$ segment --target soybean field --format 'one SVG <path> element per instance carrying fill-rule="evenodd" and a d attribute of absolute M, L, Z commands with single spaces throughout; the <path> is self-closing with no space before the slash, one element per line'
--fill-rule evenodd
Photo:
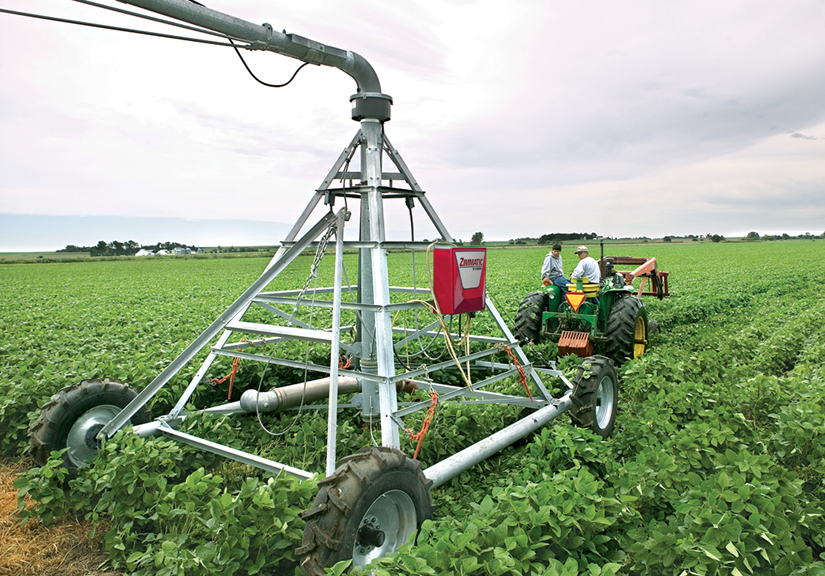
<path fill-rule="evenodd" d="M 656 257 L 670 277 L 670 298 L 645 298 L 649 316 L 661 324 L 645 355 L 620 367 L 619 410 L 615 432 L 607 440 L 572 425 L 566 415 L 433 491 L 436 511 L 411 544 L 373 563 L 373 574 L 446 575 L 801 575 L 825 573 L 825 240 L 741 243 L 687 243 L 611 246 L 608 255 Z M 0 265 L 0 457 L 22 459 L 40 408 L 61 388 L 89 378 L 117 378 L 141 390 L 262 273 L 267 259 L 190 259 L 158 258 Z M 160 437 L 140 438 L 126 430 L 104 443 L 93 464 L 69 480 L 59 457 L 22 475 L 15 485 L 37 503 L 20 513 L 48 524 L 60 516 L 82 516 L 105 528 L 104 546 L 116 571 L 137 576 L 295 574 L 304 521 L 300 516 L 317 493 L 317 481 L 272 475 Z M 207 415 L 186 419 L 183 430 L 305 469 L 324 470 L 326 433 L 325 411 L 267 414 L 263 420 Z M 520 410 L 440 404 L 418 456 L 424 467 L 519 419 Z M 488 250 L 487 288 L 510 327 L 521 298 L 537 288 L 546 246 Z M 389 254 L 390 284 L 428 287 L 426 257 L 403 252 Z M 338 457 L 374 443 L 375 431 L 363 425 L 357 412 L 339 414 Z M 187 366 L 149 405 L 155 416 L 167 413 L 200 364 Z M 273 283 L 272 289 L 300 288 L 307 280 L 313 257 L 303 255 Z M 553 361 L 572 378 L 580 358 L 557 358 L 553 343 L 525 347 L 534 363 Z M 261 366 L 240 363 L 234 395 L 264 380 Z M 306 376 L 302 370 L 282 367 L 266 372 L 267 385 L 295 383 Z M 227 398 L 225 385 L 205 386 L 195 402 Z M 488 314 L 473 319 L 473 332 L 498 336 Z M 318 285 L 332 285 L 332 257 L 323 260 Z M 231 368 L 231 358 L 214 363 L 207 377 L 222 378 Z M 356 276 L 356 255 L 344 257 L 351 280 Z M 564 249 L 565 272 L 573 270 L 576 256 Z M 404 438 L 401 448 L 411 456 L 416 443 Z M 333 573 L 357 573 L 343 563 Z"/>

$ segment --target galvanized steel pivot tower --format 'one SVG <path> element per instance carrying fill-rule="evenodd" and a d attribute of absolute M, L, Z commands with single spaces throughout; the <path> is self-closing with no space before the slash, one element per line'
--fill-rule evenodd
<path fill-rule="evenodd" d="M 453 240 L 419 185 L 384 132 L 383 124 L 390 119 L 391 97 L 383 93 L 374 70 L 363 57 L 292 34 L 278 33 L 270 24 L 256 25 L 209 9 L 189 0 L 120 0 L 126 3 L 213 31 L 242 43 L 245 49 L 270 51 L 310 63 L 338 68 L 356 80 L 357 92 L 350 97 L 353 119 L 361 124 L 354 138 L 340 154 L 262 275 L 158 376 L 120 410 L 117 401 L 100 399 L 105 406 L 84 411 L 70 426 L 67 460 L 82 467 L 95 438 L 110 437 L 127 423 L 139 421 L 148 401 L 205 348 L 209 352 L 170 414 L 133 427 L 141 435 L 159 434 L 274 472 L 282 471 L 306 480 L 315 474 L 191 435 L 177 429 L 187 414 L 185 409 L 216 358 L 226 356 L 325 373 L 329 377 L 264 391 L 248 390 L 235 402 L 200 409 L 204 412 L 227 414 L 257 413 L 301 406 L 328 397 L 327 477 L 308 515 L 303 544 L 298 550 L 305 574 L 322 574 L 324 566 L 347 557 L 362 565 L 399 547 L 431 512 L 430 490 L 570 409 L 575 402 L 580 421 L 601 432 L 612 430 L 616 401 L 615 372 L 609 362 L 596 361 L 571 384 L 555 367 L 533 367 L 489 298 L 485 305 L 501 336 L 469 336 L 469 341 L 484 344 L 448 360 L 414 368 L 396 365 L 396 349 L 420 338 L 448 338 L 437 319 L 422 327 L 393 327 L 395 312 L 420 309 L 426 317 L 428 291 L 390 286 L 387 265 L 388 248 L 428 249 L 428 242 L 388 242 L 385 236 L 384 201 L 404 201 L 410 209 L 417 201 L 445 243 Z M 419 463 L 398 451 L 405 415 L 430 408 L 430 401 L 414 402 L 400 409 L 395 392 L 419 385 L 430 387 L 444 401 L 509 404 L 534 409 L 528 417 L 422 471 Z M 316 263 L 334 236 L 335 253 L 334 287 L 306 289 L 266 292 L 267 285 L 307 248 L 317 246 Z M 359 393 L 347 406 L 360 410 L 365 421 L 380 422 L 381 447 L 370 447 L 339 462 L 336 449 L 338 393 Z M 490 361 L 505 345 L 511 348 L 537 393 L 536 399 L 484 390 L 490 385 L 518 374 L 517 365 Z M 329 364 L 323 365 L 277 356 L 278 344 L 296 340 L 329 345 Z M 472 363 L 485 369 L 484 379 L 466 387 L 420 380 L 439 370 Z M 343 208 L 333 211 L 336 198 L 359 200 L 360 239 L 345 243 L 343 231 L 350 214 Z M 343 248 L 359 250 L 357 287 L 346 287 L 358 297 L 344 300 Z M 301 320 L 294 312 L 305 305 L 331 311 L 331 324 L 322 328 Z M 539 372 L 562 379 L 564 394 L 556 399 L 546 389 Z M 356 361 L 350 370 L 338 366 L 342 350 Z M 310 218 L 322 200 L 331 208 L 315 222 Z M 270 321 L 246 317 L 253 305 L 266 313 Z M 358 318 L 352 325 L 341 326 L 342 310 Z M 32 443 L 53 441 L 50 435 L 41 431 Z M 258 346 L 276 346 L 269 356 L 256 352 Z M 359 152 L 360 171 L 349 170 Z M 395 170 L 386 170 L 382 160 L 387 157 Z M 390 299 L 393 293 L 407 294 L 406 298 Z M 344 504 L 326 505 L 339 498 Z M 355 331 L 356 338 L 341 339 Z"/>
<path fill-rule="evenodd" d="M 397 153 L 383 134 L 383 123 L 390 119 L 392 97 L 382 93 L 379 80 L 371 65 L 358 54 L 322 44 L 297 35 L 278 32 L 269 24 L 257 25 L 209 9 L 187 0 L 120 0 L 123 2 L 218 32 L 236 40 L 249 43 L 244 48 L 271 51 L 309 63 L 339 68 L 355 80 L 358 92 L 351 96 L 352 118 L 360 123 L 360 129 L 324 180 L 268 267 L 268 272 L 282 260 L 295 239 L 322 198 L 332 204 L 336 195 L 360 195 L 360 261 L 358 279 L 359 303 L 364 306 L 361 314 L 360 349 L 356 355 L 362 366 L 375 366 L 376 380 L 362 379 L 365 396 L 377 398 L 381 409 L 382 444 L 398 448 L 399 443 L 398 429 L 388 416 L 396 409 L 395 388 L 386 380 L 394 375 L 394 359 L 392 350 L 391 313 L 387 308 L 389 297 L 382 192 L 382 156 L 386 150 L 400 171 L 386 177 L 406 180 L 411 186 L 410 197 L 418 197 L 444 239 L 450 237 Z M 339 171 L 349 164 L 356 149 L 360 149 L 361 170 L 359 174 Z M 359 181 L 359 186 L 333 192 L 330 187 L 334 181 Z M 117 430 L 131 415 L 129 410 L 106 428 L 107 433 Z M 330 474 L 335 467 L 334 441 L 332 441 L 326 471 Z M 245 301 L 234 306 L 235 321 L 239 320 L 248 305 Z M 148 389 L 147 396 L 165 383 L 160 377 Z M 176 410 L 181 410 L 185 398 Z M 221 346 L 229 339 L 224 336 Z"/>

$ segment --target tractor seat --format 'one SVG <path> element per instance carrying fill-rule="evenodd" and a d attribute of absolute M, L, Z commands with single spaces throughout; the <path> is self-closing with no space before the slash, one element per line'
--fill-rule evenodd
<path fill-rule="evenodd" d="M 582 290 L 584 293 L 586 298 L 597 298 L 601 286 L 597 283 L 591 283 L 587 277 L 582 277 Z M 578 291 L 577 284 L 578 283 L 572 282 L 569 284 L 567 284 L 567 290 L 572 292 Z"/>

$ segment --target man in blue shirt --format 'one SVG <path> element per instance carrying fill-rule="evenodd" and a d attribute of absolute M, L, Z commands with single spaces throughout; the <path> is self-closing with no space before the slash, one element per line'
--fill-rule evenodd
<path fill-rule="evenodd" d="M 541 274 L 543 283 L 546 287 L 552 283 L 560 288 L 563 296 L 567 290 L 567 285 L 571 282 L 563 275 L 562 260 L 560 254 L 562 247 L 557 243 L 552 246 L 552 250 L 546 257 L 543 264 Z"/>

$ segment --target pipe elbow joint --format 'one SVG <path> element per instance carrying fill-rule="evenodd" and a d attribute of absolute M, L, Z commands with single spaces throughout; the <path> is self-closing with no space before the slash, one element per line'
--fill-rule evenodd
<path fill-rule="evenodd" d="M 372 93 L 381 93 L 381 86 L 377 74 L 369 62 L 363 56 L 351 51 L 347 51 L 345 60 L 340 65 L 341 70 L 351 76 L 356 82 L 359 93 L 363 92 Z"/>

